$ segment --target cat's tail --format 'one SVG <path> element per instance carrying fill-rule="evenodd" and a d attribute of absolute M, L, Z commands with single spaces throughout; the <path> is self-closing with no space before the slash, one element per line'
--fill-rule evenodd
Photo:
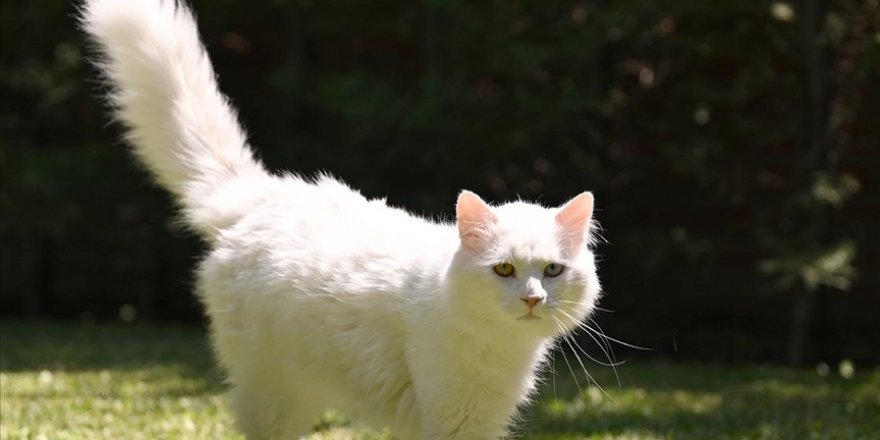
<path fill-rule="evenodd" d="M 80 23 L 102 55 L 96 63 L 110 89 L 109 98 L 117 118 L 127 129 L 127 138 L 135 153 L 151 172 L 159 183 L 178 197 L 189 225 L 208 238 L 237 220 L 252 202 L 252 185 L 269 177 L 248 146 L 246 137 L 228 100 L 219 91 L 212 66 L 199 37 L 193 14 L 177 0 L 87 0 L 81 8 Z"/>

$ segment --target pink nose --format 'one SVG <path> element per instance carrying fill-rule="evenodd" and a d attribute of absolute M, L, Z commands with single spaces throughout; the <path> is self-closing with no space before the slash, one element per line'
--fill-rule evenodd
<path fill-rule="evenodd" d="M 533 308 L 542 301 L 543 298 L 539 296 L 527 296 L 529 297 L 522 298 L 520 299 L 528 305 L 530 309 Z"/>

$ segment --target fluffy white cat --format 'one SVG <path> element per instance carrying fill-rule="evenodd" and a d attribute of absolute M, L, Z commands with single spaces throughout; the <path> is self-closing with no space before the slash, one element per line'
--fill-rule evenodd
<path fill-rule="evenodd" d="M 110 86 L 115 115 L 127 128 L 127 139 L 159 183 L 175 195 L 189 224 L 209 243 L 211 249 L 198 268 L 198 292 L 210 315 L 213 345 L 231 386 L 232 407 L 241 430 L 251 439 L 295 438 L 309 432 L 322 412 L 331 407 L 377 427 L 388 427 L 402 439 L 492 439 L 505 436 L 516 410 L 535 388 L 538 372 L 554 340 L 569 331 L 591 313 L 601 290 L 590 245 L 593 196 L 585 191 L 557 209 L 519 201 L 494 207 L 467 190 L 458 196 L 456 225 L 433 222 L 386 205 L 385 200 L 368 200 L 339 181 L 324 176 L 311 181 L 295 175 L 270 175 L 253 156 L 230 104 L 220 92 L 190 10 L 172 0 L 86 0 L 80 22 L 103 54 L 98 63 Z"/>

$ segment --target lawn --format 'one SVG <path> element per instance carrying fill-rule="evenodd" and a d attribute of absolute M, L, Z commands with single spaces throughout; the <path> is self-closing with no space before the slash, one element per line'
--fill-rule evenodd
<path fill-rule="evenodd" d="M 32 323 L 4 320 L 0 326 L 0 439 L 241 439 L 225 406 L 221 376 L 213 366 L 203 331 L 194 327 L 163 325 Z M 620 386 L 610 368 L 595 365 L 588 368 L 609 395 L 592 386 L 579 392 L 561 357 L 556 363 L 559 373 L 543 387 L 539 402 L 526 411 L 519 438 L 534 439 L 880 439 L 880 368 L 857 366 L 851 378 L 840 377 L 835 366 L 822 376 L 814 369 L 798 371 L 766 366 L 727 366 L 654 362 L 631 362 L 617 368 Z M 384 439 L 390 436 L 347 424 L 343 417 L 330 413 L 316 425 L 317 432 L 309 439 Z"/>

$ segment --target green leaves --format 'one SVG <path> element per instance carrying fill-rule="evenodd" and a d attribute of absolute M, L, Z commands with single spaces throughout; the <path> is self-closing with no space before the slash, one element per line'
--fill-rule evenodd
<path fill-rule="evenodd" d="M 810 252 L 797 252 L 790 251 L 782 253 L 780 257 L 765 259 L 758 265 L 761 272 L 774 278 L 779 289 L 795 289 L 803 287 L 812 292 L 824 285 L 844 292 L 851 288 L 857 274 L 853 264 L 857 251 L 857 244 L 851 240 L 843 240 L 830 247 L 817 249 Z"/>

